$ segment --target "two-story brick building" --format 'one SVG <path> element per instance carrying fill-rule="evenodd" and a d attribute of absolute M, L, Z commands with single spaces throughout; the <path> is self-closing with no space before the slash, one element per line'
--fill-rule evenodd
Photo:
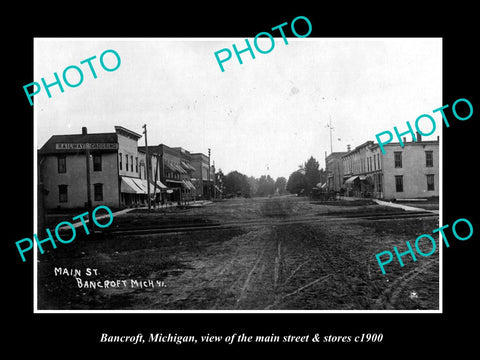
<path fill-rule="evenodd" d="M 39 179 L 44 189 L 43 203 L 46 209 L 61 208 L 82 208 L 86 206 L 88 197 L 87 184 L 87 146 L 89 154 L 88 160 L 90 171 L 90 195 L 92 206 L 106 205 L 112 208 L 145 204 L 147 197 L 147 184 L 146 177 L 142 177 L 141 155 L 138 151 L 138 141 L 142 136 L 121 126 L 115 126 L 115 132 L 107 133 L 88 133 L 84 126 L 81 134 L 53 135 L 42 147 L 38 152 L 38 163 Z"/>
<path fill-rule="evenodd" d="M 384 145 L 385 155 L 381 151 L 380 146 L 372 141 L 367 141 L 341 156 L 343 167 L 343 186 L 347 196 L 364 197 L 372 197 L 386 199 L 407 199 L 435 197 L 439 197 L 439 140 L 422 140 L 421 136 L 417 133 L 417 141 L 407 142 L 405 138 L 403 147 L 398 143 L 391 143 Z"/>
<path fill-rule="evenodd" d="M 346 152 L 334 152 L 327 156 L 325 160 L 326 164 L 327 184 L 327 189 L 331 191 L 340 191 L 343 185 L 343 172 L 344 170 L 342 160 L 342 156 L 346 154 Z"/>

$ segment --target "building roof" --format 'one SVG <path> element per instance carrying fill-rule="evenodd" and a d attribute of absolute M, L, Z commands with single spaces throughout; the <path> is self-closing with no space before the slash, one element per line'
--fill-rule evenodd
<path fill-rule="evenodd" d="M 358 152 L 363 148 L 372 146 L 375 143 L 371 140 L 369 140 L 359 145 L 350 151 L 345 153 L 341 156 L 343 157 L 347 157 L 347 156 L 356 152 Z"/>
<path fill-rule="evenodd" d="M 328 160 L 340 157 L 346 154 L 348 152 L 333 152 L 329 154 L 326 158 Z"/>
<path fill-rule="evenodd" d="M 402 147 L 413 145 L 423 145 L 430 144 L 432 145 L 439 144 L 439 140 L 422 140 L 420 141 L 410 141 L 404 142 L 404 146 Z M 401 146 L 399 142 L 390 142 L 392 143 L 383 144 L 383 147 L 390 146 Z M 379 147 L 379 145 L 380 144 L 376 143 L 372 145 L 372 149 L 373 148 Z"/>
<path fill-rule="evenodd" d="M 143 136 L 139 134 L 132 131 L 121 126 L 115 126 L 115 131 L 119 134 L 123 135 L 123 136 L 131 138 L 137 141 Z"/>
<path fill-rule="evenodd" d="M 84 149 L 78 148 L 67 148 L 56 145 L 59 144 L 82 144 L 86 143 L 105 144 L 103 143 L 112 144 L 118 144 L 118 137 L 117 133 L 93 133 L 91 134 L 81 134 L 59 135 L 54 135 L 40 148 L 38 152 L 40 155 L 57 154 L 73 154 L 84 153 Z M 111 148 L 109 149 L 101 149 L 102 152 L 117 152 L 116 148 Z"/>

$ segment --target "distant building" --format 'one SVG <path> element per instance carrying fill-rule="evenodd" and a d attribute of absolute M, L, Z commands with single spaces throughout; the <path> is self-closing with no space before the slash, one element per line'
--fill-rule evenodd
<path fill-rule="evenodd" d="M 384 145 L 386 154 L 382 153 L 379 145 L 369 140 L 341 156 L 343 167 L 343 185 L 347 196 L 364 197 L 371 197 L 387 199 L 401 199 L 439 197 L 439 140 L 423 141 L 419 133 L 416 141 L 407 142 L 405 138 L 403 147 L 398 143 L 392 143 Z"/>
<path fill-rule="evenodd" d="M 358 197 L 371 196 L 369 190 L 369 186 L 366 175 L 367 169 L 367 164 L 366 155 L 369 147 L 373 146 L 373 141 L 368 141 L 356 147 L 352 150 L 341 156 L 342 157 L 343 171 L 343 186 L 346 191 L 346 195 Z"/>
<path fill-rule="evenodd" d="M 191 162 L 194 169 L 196 169 L 192 173 L 192 181 L 197 189 L 197 194 L 199 198 L 208 199 L 215 197 L 219 197 L 222 191 L 215 182 L 215 166 L 210 164 L 210 161 L 208 156 L 202 153 L 191 153 Z"/>
<path fill-rule="evenodd" d="M 148 146 L 148 152 L 151 159 L 152 165 L 151 175 L 153 180 L 158 179 L 161 184 L 165 184 L 168 189 L 162 199 L 162 203 L 166 201 L 183 203 L 195 200 L 196 189 L 191 181 L 192 173 L 194 169 L 190 162 L 190 153 L 185 149 L 178 147 L 173 148 L 163 144 L 155 146 Z M 145 155 L 145 146 L 139 146 L 139 152 Z"/>
<path fill-rule="evenodd" d="M 342 156 L 346 154 L 346 152 L 334 152 L 326 157 L 326 165 L 327 185 L 327 189 L 333 191 L 338 191 L 342 188 L 343 182 L 343 169 Z"/>

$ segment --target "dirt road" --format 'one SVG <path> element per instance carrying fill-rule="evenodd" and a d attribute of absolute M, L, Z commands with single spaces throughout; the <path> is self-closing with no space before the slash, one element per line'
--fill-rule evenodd
<path fill-rule="evenodd" d="M 403 269 L 397 263 L 386 266 L 387 275 L 382 274 L 374 256 L 378 252 L 406 244 L 405 240 L 413 239 L 438 227 L 438 217 L 388 218 L 381 220 L 366 220 L 358 216 L 362 214 L 387 214 L 398 211 L 368 202 L 342 202 L 326 205 L 294 197 L 276 197 L 253 199 L 234 199 L 204 207 L 161 214 L 129 213 L 117 218 L 112 229 L 118 231 L 95 239 L 85 239 L 57 249 L 39 257 L 39 309 L 135 309 L 158 310 L 305 310 L 438 309 L 439 286 L 438 253 L 414 262 L 406 258 Z M 158 225 L 174 222 L 197 222 L 239 225 L 194 232 L 171 232 L 163 234 L 122 234 L 120 229 Z M 79 269 L 81 276 L 70 276 L 67 271 L 61 276 L 58 269 Z M 98 270 L 96 275 L 86 276 L 88 268 Z"/>

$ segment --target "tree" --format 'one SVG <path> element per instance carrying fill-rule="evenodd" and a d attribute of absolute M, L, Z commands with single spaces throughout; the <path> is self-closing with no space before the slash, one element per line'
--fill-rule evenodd
<path fill-rule="evenodd" d="M 287 179 L 284 177 L 278 177 L 275 182 L 275 190 L 278 191 L 279 194 L 282 195 L 286 193 L 286 189 Z"/>
<path fill-rule="evenodd" d="M 304 192 L 305 192 L 306 185 L 305 176 L 301 171 L 295 171 L 290 175 L 286 185 L 286 189 L 289 193 L 298 195 Z"/>
<path fill-rule="evenodd" d="M 224 194 L 225 192 L 225 176 L 223 173 L 222 169 L 219 169 L 217 173 L 215 175 L 216 177 L 215 182 L 219 188 Z"/>
<path fill-rule="evenodd" d="M 306 194 L 310 194 L 313 187 L 315 187 L 320 181 L 320 177 L 319 164 L 317 160 L 312 156 L 311 156 L 305 164 L 304 166 L 305 172 L 305 190 Z"/>
<path fill-rule="evenodd" d="M 275 191 L 275 184 L 274 180 L 269 176 L 271 175 L 262 175 L 258 181 L 258 188 L 256 194 L 260 196 L 265 196 L 272 195 Z"/>
<path fill-rule="evenodd" d="M 251 195 L 255 195 L 257 194 L 258 186 L 258 179 L 252 176 L 251 176 L 247 178 L 247 180 L 249 184 L 250 189 L 250 193 Z"/>
<path fill-rule="evenodd" d="M 250 197 L 250 187 L 247 176 L 237 171 L 232 171 L 225 176 L 225 190 L 226 194 L 242 195 L 246 197 Z"/>

